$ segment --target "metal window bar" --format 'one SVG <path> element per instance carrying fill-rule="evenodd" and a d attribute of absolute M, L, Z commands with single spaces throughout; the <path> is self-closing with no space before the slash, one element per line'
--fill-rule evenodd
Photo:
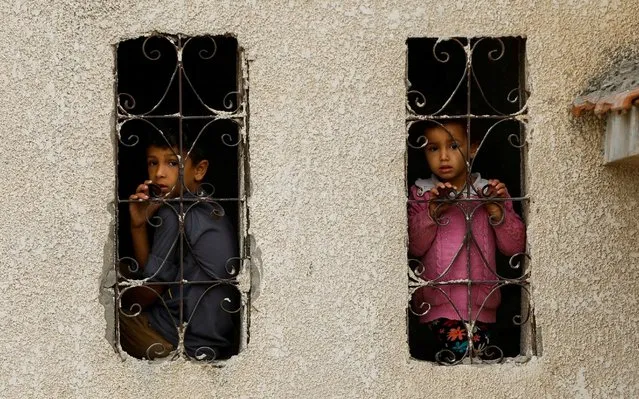
<path fill-rule="evenodd" d="M 170 207 L 176 214 L 178 223 L 177 239 L 172 245 L 177 247 L 179 263 L 179 278 L 174 281 L 151 281 L 153 276 L 145 278 L 129 275 L 140 271 L 141 267 L 134 257 L 120 255 L 121 242 L 119 238 L 121 215 L 120 207 L 133 201 L 118 195 L 120 187 L 120 175 L 116 180 L 116 218 L 115 269 L 117 280 L 115 286 L 116 344 L 121 353 L 125 352 L 120 345 L 120 321 L 122 317 L 136 317 L 144 311 L 138 302 L 124 309 L 122 305 L 123 295 L 129 290 L 140 286 L 149 291 L 152 284 L 178 288 L 179 307 L 179 317 L 175 324 L 178 338 L 177 346 L 165 358 L 173 360 L 181 357 L 216 364 L 221 362 L 213 348 L 201 347 L 191 354 L 187 353 L 184 342 L 188 324 L 204 297 L 211 289 L 223 285 L 232 287 L 239 293 L 240 303 L 230 308 L 231 297 L 225 297 L 219 304 L 223 311 L 230 313 L 239 313 L 240 324 L 238 350 L 242 352 L 248 341 L 250 286 L 250 247 L 248 237 L 247 183 L 246 168 L 248 144 L 247 129 L 248 95 L 248 68 L 243 49 L 237 44 L 235 89 L 224 96 L 221 109 L 207 103 L 185 69 L 184 50 L 190 46 L 195 46 L 194 39 L 204 40 L 207 44 L 198 50 L 200 60 L 212 60 L 218 49 L 217 39 L 225 37 L 207 36 L 193 37 L 155 33 L 144 39 L 139 50 L 147 61 L 153 62 L 163 57 L 175 57 L 175 66 L 160 97 L 151 108 L 143 111 L 138 110 L 134 96 L 116 89 L 116 127 L 118 168 L 121 162 L 121 148 L 137 147 L 141 143 L 140 134 L 124 134 L 125 126 L 134 121 L 143 122 L 166 141 L 165 133 L 154 124 L 159 120 L 177 120 L 179 143 L 177 156 L 179 163 L 178 197 L 159 196 L 145 201 Z M 186 281 L 184 274 L 184 253 L 191 249 L 185 230 L 186 216 L 192 208 L 201 204 L 208 204 L 213 207 L 212 217 L 219 217 L 226 214 L 222 203 L 237 203 L 237 224 L 238 258 L 229 258 L 224 266 L 229 275 L 225 278 L 212 277 L 208 280 Z M 215 197 L 215 186 L 204 182 L 196 192 L 190 193 L 184 182 L 185 153 L 189 154 L 216 121 L 231 121 L 236 128 L 235 132 L 224 132 L 219 135 L 217 144 L 236 149 L 237 165 L 229 165 L 237 170 L 237 197 Z M 184 288 L 198 285 L 208 285 L 189 315 L 184 314 Z M 184 138 L 184 122 L 200 120 L 204 125 L 198 133 L 190 148 L 183 148 Z M 188 89 L 196 99 L 196 103 L 204 112 L 196 113 L 184 112 L 183 97 Z M 163 105 L 171 100 L 177 96 L 178 112 L 162 113 Z M 152 40 L 170 44 L 171 51 L 160 50 L 152 46 Z M 157 216 L 147 214 L 147 224 L 157 228 L 161 223 Z M 152 359 L 157 348 L 152 345 L 147 348 L 145 359 Z M 169 312 L 163 297 L 156 294 L 158 299 Z M 116 83 L 120 76 L 120 71 L 116 71 Z M 177 84 L 177 93 L 170 92 Z"/>
<path fill-rule="evenodd" d="M 518 203 L 525 216 L 527 195 L 515 195 L 509 198 L 494 198 L 488 187 L 476 187 L 473 180 L 475 161 L 487 148 L 487 144 L 499 138 L 518 153 L 519 161 L 513 166 L 519 169 L 519 187 L 508 187 L 511 192 L 525 192 L 525 138 L 527 119 L 527 92 L 525 78 L 524 38 L 460 38 L 434 39 L 409 39 L 406 64 L 407 108 L 406 124 L 407 156 L 406 165 L 408 208 L 413 204 L 435 204 L 435 213 L 444 206 L 452 209 L 447 212 L 461 212 L 465 221 L 465 233 L 452 259 L 447 259 L 442 272 L 427 272 L 429 268 L 436 268 L 434 264 L 425 264 L 426 255 L 416 256 L 409 253 L 409 303 L 408 307 L 409 317 L 424 320 L 426 325 L 433 326 L 427 315 L 438 304 L 432 301 L 435 296 L 424 292 L 435 292 L 446 306 L 453 309 L 463 326 L 455 339 L 460 341 L 457 351 L 435 338 L 436 332 L 430 337 L 434 355 L 431 360 L 444 365 L 502 362 L 507 356 L 497 343 L 485 342 L 479 347 L 475 347 L 473 332 L 491 296 L 497 296 L 503 287 L 513 286 L 520 288 L 521 308 L 511 321 L 520 331 L 518 360 L 525 360 L 535 352 L 534 318 L 530 295 L 529 255 L 525 252 L 510 254 L 506 267 L 507 273 L 498 270 L 496 262 L 491 262 L 483 252 L 473 231 L 477 211 L 487 204 L 496 204 L 501 210 L 502 220 L 489 219 L 489 226 L 496 227 L 504 222 L 506 202 Z M 428 143 L 423 133 L 424 122 L 445 128 L 452 140 L 452 133 L 444 127 L 448 120 L 465 120 L 467 151 L 470 155 L 471 131 L 480 120 L 488 127 L 479 143 L 475 159 L 464 159 L 467 177 L 463 188 L 433 199 L 424 199 L 418 189 L 415 199 L 410 196 L 412 182 L 408 178 L 412 166 L 411 151 L 421 153 L 421 162 L 427 163 L 423 153 Z M 481 75 L 475 71 L 493 68 L 502 61 L 516 78 L 515 86 L 497 102 L 488 91 L 497 86 L 502 89 L 506 80 L 497 82 L 487 89 L 482 86 Z M 479 264 L 488 270 L 489 278 L 472 278 L 478 272 L 471 267 L 471 252 L 480 258 Z M 467 302 L 459 307 L 451 296 L 451 287 L 465 287 Z M 444 213 L 434 217 L 437 234 L 442 234 L 450 220 Z M 452 278 L 459 258 L 465 262 L 465 278 Z M 452 91 L 444 91 L 439 80 L 447 80 Z M 463 112 L 456 112 L 453 105 L 463 103 Z M 479 310 L 472 294 L 476 291 L 480 303 Z M 509 56 L 510 62 L 504 59 L 508 51 L 515 52 Z M 414 50 L 420 52 L 415 57 L 408 53 Z M 489 291 L 482 299 L 481 289 Z M 458 78 L 449 78 L 456 71 Z M 418 84 L 413 84 L 410 79 L 419 80 Z"/>

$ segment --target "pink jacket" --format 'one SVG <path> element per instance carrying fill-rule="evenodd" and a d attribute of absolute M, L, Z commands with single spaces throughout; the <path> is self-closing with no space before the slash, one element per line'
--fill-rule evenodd
<path fill-rule="evenodd" d="M 409 253 L 420 260 L 424 267 L 416 271 L 423 280 L 435 282 L 444 282 L 456 280 L 466 280 L 458 283 L 438 285 L 418 288 L 413 297 L 414 311 L 427 312 L 420 316 L 420 321 L 424 323 L 440 318 L 463 320 L 478 320 L 483 322 L 492 323 L 496 321 L 496 310 L 502 300 L 498 286 L 499 278 L 495 271 L 495 249 L 508 256 L 524 252 L 526 244 L 524 223 L 514 211 L 511 201 L 504 201 L 504 218 L 501 224 L 493 226 L 489 223 L 489 214 L 479 201 L 459 202 L 448 207 L 441 216 L 442 224 L 438 225 L 430 216 L 428 202 L 430 195 L 429 191 L 437 181 L 434 177 L 430 179 L 419 179 L 410 191 L 409 200 L 424 200 L 424 202 L 409 202 L 408 212 L 409 228 Z M 469 222 L 472 234 L 466 235 L 467 227 L 464 213 L 470 214 L 477 208 Z M 474 184 L 478 191 L 488 182 L 478 176 Z M 485 283 L 472 283 L 470 290 L 470 316 L 469 312 L 469 293 L 467 279 L 474 281 L 481 280 Z M 466 242 L 470 242 L 470 254 L 467 266 L 467 255 Z"/>

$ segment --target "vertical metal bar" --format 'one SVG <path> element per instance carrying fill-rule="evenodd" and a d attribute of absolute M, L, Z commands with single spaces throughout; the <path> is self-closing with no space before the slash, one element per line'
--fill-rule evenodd
<path fill-rule="evenodd" d="M 408 148 L 410 124 L 408 123 L 411 112 L 411 108 L 405 105 L 405 111 L 404 160 L 404 190 L 407 201 L 409 199 L 410 187 L 410 183 L 408 179 Z M 410 283 L 411 281 L 409 272 L 408 275 L 408 302 L 405 319 L 405 329 L 409 351 L 411 346 L 410 337 L 410 310 L 412 307 L 412 296 Z M 409 48 L 408 41 L 406 41 L 405 65 L 404 72 L 404 82 L 406 93 L 406 104 L 409 102 L 408 93 L 410 89 L 409 82 Z M 405 243 L 407 251 L 409 244 L 407 240 L 411 238 L 407 235 L 406 236 L 407 241 Z M 406 209 L 405 218 L 407 225 L 408 223 L 408 211 Z M 410 271 L 410 262 L 408 262 L 407 266 Z M 407 260 L 410 261 L 410 256 L 407 256 Z"/>
<path fill-rule="evenodd" d="M 518 107 L 519 111 L 523 108 L 527 101 L 526 97 L 527 93 L 525 55 L 525 39 L 521 38 L 517 38 L 518 64 L 518 85 L 519 83 Z M 520 196 L 524 196 L 526 192 L 526 182 L 524 148 L 519 149 L 520 155 Z M 520 144 L 523 144 L 526 139 L 526 123 L 520 123 L 520 136 L 519 134 Z M 522 202 L 522 213 L 524 213 L 524 205 Z M 523 113 L 527 116 L 528 111 L 527 110 Z"/>
<path fill-rule="evenodd" d="M 466 231 L 465 238 L 467 278 L 467 303 L 468 311 L 466 324 L 468 345 L 468 351 L 471 363 L 473 359 L 473 347 L 472 330 L 471 325 L 475 323 L 471 320 L 472 316 L 472 301 L 471 260 L 470 256 L 471 250 L 471 242 L 470 237 L 472 230 L 472 219 L 473 215 L 469 213 L 468 207 L 464 206 L 466 204 L 461 204 L 466 220 Z M 467 150 L 467 157 L 470 156 L 470 151 L 471 107 L 472 57 L 472 53 L 471 38 L 467 38 L 465 49 L 466 53 L 467 71 L 466 75 L 467 85 L 466 109 L 467 113 L 466 118 Z M 469 160 L 466 159 L 467 176 L 466 181 L 466 197 L 470 198 L 472 192 L 471 187 L 472 180 Z"/>
<path fill-rule="evenodd" d="M 246 192 L 247 179 L 245 166 L 247 138 L 247 80 L 248 67 L 246 63 L 244 50 L 238 44 L 237 55 L 237 77 L 239 110 L 242 112 L 239 135 L 241 135 L 240 145 L 238 147 L 238 196 L 239 200 L 238 209 L 239 216 L 238 221 L 238 230 L 240 257 L 241 261 L 239 272 L 246 275 L 244 276 L 237 275 L 238 279 L 246 278 L 250 278 L 250 259 L 246 262 L 248 250 L 246 246 L 248 245 L 247 235 L 248 231 Z M 240 307 L 241 311 L 240 318 L 241 322 L 239 351 L 244 350 L 247 344 L 248 338 L 248 315 L 249 309 L 247 292 L 240 288 Z"/>
<path fill-rule="evenodd" d="M 468 156 L 470 156 L 471 120 L 471 105 L 472 59 L 472 53 L 471 38 L 467 38 L 465 47 L 467 67 L 466 76 L 467 87 L 466 108 L 466 124 L 467 146 L 467 150 Z M 467 182 L 470 182 L 470 164 L 468 159 L 465 158 L 467 171 Z M 466 184 L 466 196 L 470 197 L 472 192 L 470 184 Z"/>
<path fill-rule="evenodd" d="M 405 105 L 405 139 L 404 162 L 404 187 L 406 198 L 408 198 L 410 190 L 411 184 L 408 180 L 408 146 L 410 130 L 411 125 L 408 123 L 409 119 L 409 115 L 413 113 L 412 108 Z M 404 70 L 405 77 L 404 81 L 406 92 L 406 104 L 408 104 L 408 93 L 410 89 L 409 70 L 409 50 L 408 41 L 406 41 L 405 67 Z M 408 325 L 408 319 L 407 321 L 407 327 Z"/>
<path fill-rule="evenodd" d="M 518 108 L 521 109 L 527 104 L 527 74 L 526 67 L 525 38 L 517 38 L 517 44 L 519 68 L 518 85 L 519 83 L 519 97 Z M 526 355 L 529 347 L 533 355 L 537 354 L 537 350 L 536 346 L 534 314 L 530 314 L 527 322 L 520 326 L 520 355 Z M 525 196 L 527 192 L 527 173 L 526 175 L 527 154 L 525 147 L 519 148 L 520 158 L 520 196 Z M 520 312 L 532 312 L 531 304 L 532 300 L 528 291 L 521 289 L 521 297 Z M 527 123 L 520 123 L 520 145 L 526 142 L 527 137 Z M 528 203 L 521 201 L 521 209 L 524 220 L 528 220 Z M 527 257 L 523 257 L 522 261 L 522 273 L 527 273 L 528 265 L 529 261 Z M 529 277 L 523 282 L 529 285 Z M 527 116 L 528 110 L 523 113 Z"/>
<path fill-rule="evenodd" d="M 118 53 L 119 43 L 114 49 L 115 70 L 114 75 L 115 84 L 114 91 L 114 106 L 116 110 L 115 121 L 116 130 L 115 145 L 115 155 L 116 159 L 114 172 L 115 178 L 114 216 L 115 220 L 113 233 L 114 235 L 114 253 L 113 251 L 115 284 L 114 285 L 114 316 L 115 336 L 114 336 L 116 347 L 120 348 L 120 341 L 119 308 L 118 304 L 120 294 L 118 277 L 119 259 L 119 222 L 120 218 L 119 211 L 119 179 L 120 147 L 118 138 L 119 137 L 119 125 L 118 94 L 119 90 L 118 87 L 119 81 L 118 77 L 119 71 L 117 67 L 118 63 Z"/>
<path fill-rule="evenodd" d="M 179 192 L 179 215 L 178 219 L 179 231 L 179 267 L 180 271 L 179 292 L 179 308 L 178 347 L 183 349 L 184 345 L 184 285 L 184 238 L 185 231 L 184 224 L 184 204 L 183 200 L 184 190 L 184 168 L 185 160 L 183 156 L 184 152 L 183 145 L 183 75 L 184 71 L 183 64 L 183 57 L 182 36 L 178 35 L 177 39 L 178 73 L 178 141 L 179 179 L 178 177 Z"/>

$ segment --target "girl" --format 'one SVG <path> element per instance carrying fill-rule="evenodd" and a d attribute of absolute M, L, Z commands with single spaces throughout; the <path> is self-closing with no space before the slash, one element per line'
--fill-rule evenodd
<path fill-rule="evenodd" d="M 419 317 L 419 322 L 427 325 L 435 335 L 442 349 L 436 357 L 439 362 L 443 356 L 450 362 L 461 359 L 472 349 L 475 355 L 491 357 L 486 349 L 490 344 L 490 332 L 496 320 L 496 312 L 501 300 L 498 286 L 500 279 L 495 270 L 495 253 L 496 249 L 508 257 L 525 251 L 525 225 L 514 211 L 505 185 L 498 180 L 484 180 L 478 174 L 469 174 L 470 164 L 466 161 L 475 156 L 478 143 L 468 143 L 465 124 L 460 120 L 448 120 L 440 124 L 430 125 L 424 130 L 426 160 L 433 174 L 430 179 L 418 179 L 410 189 L 408 214 L 409 222 L 409 252 L 421 262 L 414 273 L 427 283 L 415 291 L 412 307 Z"/>

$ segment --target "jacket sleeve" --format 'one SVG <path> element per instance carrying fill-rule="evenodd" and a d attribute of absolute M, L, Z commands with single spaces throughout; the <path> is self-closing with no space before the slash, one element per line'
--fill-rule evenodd
<path fill-rule="evenodd" d="M 509 256 L 524 252 L 526 248 L 526 227 L 522 220 L 513 208 L 512 201 L 508 200 L 504 202 L 504 219 L 500 224 L 493 226 L 495 234 L 497 247 L 502 254 Z"/>
<path fill-rule="evenodd" d="M 433 242 L 437 232 L 437 225 L 430 215 L 429 210 L 429 192 L 423 193 L 414 185 L 410 190 L 408 208 L 409 253 L 414 256 L 423 256 L 430 248 Z"/>

